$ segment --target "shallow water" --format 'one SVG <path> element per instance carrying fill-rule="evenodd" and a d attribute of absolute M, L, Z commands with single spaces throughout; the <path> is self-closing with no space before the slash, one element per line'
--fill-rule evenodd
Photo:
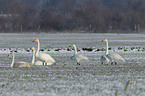
<path fill-rule="evenodd" d="M 57 34 L 9 34 L 0 33 L 0 54 L 1 52 L 0 59 L 0 95 L 3 96 L 21 96 L 19 95 L 26 96 L 115 96 L 115 91 L 118 90 L 118 96 L 144 96 L 145 94 L 145 62 L 144 54 L 145 54 L 144 48 L 145 40 L 145 34 L 66 34 L 68 33 Z M 31 68 L 9 68 L 11 61 L 11 57 L 6 57 L 9 53 L 14 51 L 15 55 L 15 61 L 24 61 L 31 62 L 31 57 L 32 53 L 30 49 L 33 45 L 37 49 L 37 43 L 31 42 L 37 38 L 40 40 L 41 46 L 41 52 L 48 53 L 57 61 L 56 65 L 48 66 L 34 66 Z M 116 65 L 104 65 L 100 64 L 99 58 L 104 54 L 104 51 L 96 51 L 97 49 L 101 49 L 105 48 L 105 43 L 100 41 L 106 37 L 109 41 L 109 46 L 110 48 L 109 52 L 115 52 L 123 56 L 127 63 L 120 62 Z M 78 53 L 87 56 L 89 59 L 89 61 L 85 61 L 80 64 L 82 65 L 77 65 L 75 61 L 71 61 L 69 58 L 73 55 L 73 50 L 68 50 L 69 45 L 74 44 L 78 47 L 79 51 Z M 126 92 L 124 90 L 125 85 L 128 80 L 130 80 L 128 88 Z M 94 50 L 90 51 L 86 50 L 82 50 L 82 48 L 91 48 Z M 56 49 L 60 49 L 59 51 Z"/>

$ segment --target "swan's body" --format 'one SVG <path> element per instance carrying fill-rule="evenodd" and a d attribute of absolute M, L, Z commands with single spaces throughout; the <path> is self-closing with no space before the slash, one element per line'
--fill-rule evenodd
<path fill-rule="evenodd" d="M 124 58 L 119 55 L 120 54 L 112 53 L 110 54 L 108 51 L 108 41 L 109 40 L 105 39 L 101 41 L 106 42 L 106 46 L 105 55 L 101 56 L 100 60 L 102 64 L 106 64 L 111 63 L 111 64 L 116 63 L 114 64 L 118 63 L 114 60 L 120 60 L 124 62 L 126 61 L 123 59 Z"/>
<path fill-rule="evenodd" d="M 36 61 L 34 65 L 41 65 L 45 66 L 54 64 L 56 63 L 49 63 L 43 62 L 39 60 L 37 61 Z"/>
<path fill-rule="evenodd" d="M 73 45 L 70 45 L 70 47 L 74 47 L 74 54 L 75 55 L 71 56 L 71 60 L 73 60 L 77 61 L 77 64 L 80 64 L 80 61 L 85 60 L 89 60 L 87 57 L 80 54 L 77 54 L 77 49 L 75 44 L 71 44 Z"/>
<path fill-rule="evenodd" d="M 43 62 L 38 60 L 38 61 L 35 62 L 35 65 L 43 65 Z"/>
<path fill-rule="evenodd" d="M 36 53 L 36 57 L 40 60 L 39 62 L 38 60 L 39 64 L 41 60 L 41 62 L 43 62 L 42 66 L 43 65 L 51 65 L 55 63 L 55 61 L 49 54 L 39 53 L 40 45 L 40 43 L 38 39 L 37 39 L 32 42 L 37 42 L 38 43 L 38 47 Z"/>
<path fill-rule="evenodd" d="M 41 61 L 39 60 L 35 62 L 34 65 L 44 65 L 44 63 Z M 33 50 L 35 53 L 35 48 L 33 47 L 30 49 Z M 34 59 L 35 61 L 35 57 L 34 55 Z M 48 65 L 46 62 L 45 64 Z"/>
<path fill-rule="evenodd" d="M 10 68 L 11 67 L 32 67 L 34 63 L 35 59 L 35 51 L 33 51 L 32 58 L 32 62 L 31 63 L 25 62 L 21 61 L 23 62 L 18 62 L 14 63 L 15 56 L 14 53 L 11 53 L 7 56 L 12 56 L 13 57 L 12 60 Z"/>

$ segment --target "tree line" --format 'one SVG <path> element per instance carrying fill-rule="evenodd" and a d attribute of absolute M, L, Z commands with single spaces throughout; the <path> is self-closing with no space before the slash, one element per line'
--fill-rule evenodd
<path fill-rule="evenodd" d="M 89 32 L 100 33 L 105 32 L 103 33 L 110 32 L 137 32 L 135 33 L 143 32 L 145 29 L 145 0 L 0 0 L 0 32 L 54 32 L 52 31 L 62 32 L 66 31 L 69 32 L 73 31 L 74 32 Z"/>

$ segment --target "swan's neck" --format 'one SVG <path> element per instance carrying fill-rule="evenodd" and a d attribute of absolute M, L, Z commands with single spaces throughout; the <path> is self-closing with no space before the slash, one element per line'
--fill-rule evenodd
<path fill-rule="evenodd" d="M 40 47 L 40 43 L 38 39 L 37 43 L 38 41 L 37 53 L 36 51 L 36 56 L 37 58 L 39 53 Z"/>
<path fill-rule="evenodd" d="M 108 40 L 106 40 L 106 49 L 105 53 L 107 56 L 108 52 Z"/>
<path fill-rule="evenodd" d="M 12 58 L 11 67 L 13 67 L 14 63 L 15 54 L 14 56 L 14 53 L 12 57 L 14 58 Z"/>
<path fill-rule="evenodd" d="M 77 54 L 77 49 L 75 45 L 73 45 L 74 47 L 74 54 Z"/>
<path fill-rule="evenodd" d="M 35 60 L 35 50 L 33 50 L 32 58 L 32 62 L 30 63 L 34 64 Z"/>

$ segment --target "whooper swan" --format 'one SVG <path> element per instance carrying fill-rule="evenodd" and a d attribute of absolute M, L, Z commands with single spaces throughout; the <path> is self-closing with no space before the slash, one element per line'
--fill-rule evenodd
<path fill-rule="evenodd" d="M 102 41 L 102 42 L 106 42 L 106 46 L 105 55 L 101 56 L 100 60 L 101 62 L 101 64 L 106 64 L 110 63 L 113 64 L 113 63 L 117 64 L 118 63 L 114 60 L 120 60 L 124 62 L 126 61 L 123 59 L 124 58 L 119 55 L 120 54 L 112 53 L 110 54 L 108 51 L 108 41 L 109 40 L 105 39 L 103 40 Z"/>
<path fill-rule="evenodd" d="M 43 65 L 43 62 L 38 60 L 38 61 L 35 62 L 34 65 Z M 33 47 L 32 46 L 31 50 L 35 51 L 35 48 Z M 34 58 L 34 60 L 35 60 L 35 59 Z"/>
<path fill-rule="evenodd" d="M 87 57 L 80 54 L 77 54 L 77 49 L 75 44 L 71 44 L 73 45 L 70 45 L 70 47 L 74 47 L 74 54 L 75 55 L 71 56 L 71 60 L 76 60 L 78 65 L 80 65 L 80 62 L 84 60 L 89 60 Z"/>
<path fill-rule="evenodd" d="M 35 51 L 33 51 L 32 58 L 32 62 L 31 63 L 23 62 L 18 62 L 14 63 L 15 56 L 14 53 L 11 53 L 7 56 L 12 56 L 13 57 L 12 60 L 10 67 L 32 67 L 34 63 L 35 59 Z"/>
<path fill-rule="evenodd" d="M 37 42 L 38 43 L 38 47 L 36 52 L 36 56 L 39 60 L 43 62 L 43 65 L 51 65 L 55 63 L 55 61 L 49 54 L 39 53 L 40 48 L 40 44 L 39 39 L 36 39 L 32 42 Z"/>

